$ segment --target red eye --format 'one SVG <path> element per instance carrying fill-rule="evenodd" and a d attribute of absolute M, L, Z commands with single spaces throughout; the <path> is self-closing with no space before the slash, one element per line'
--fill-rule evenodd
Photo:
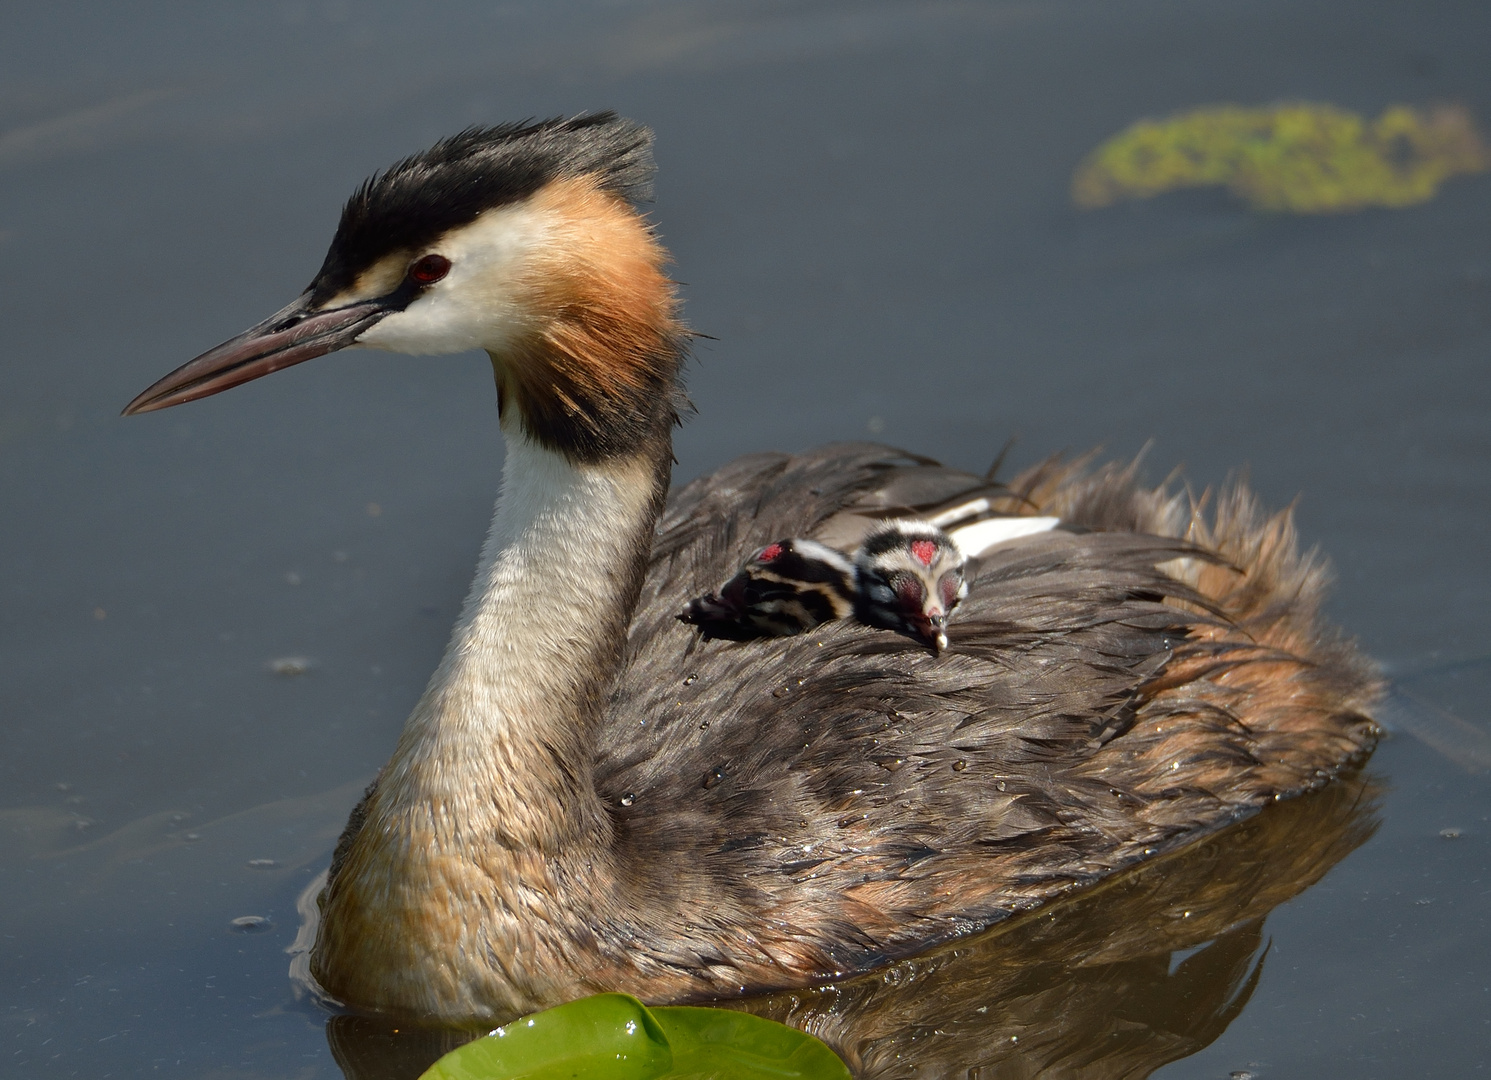
<path fill-rule="evenodd" d="M 957 602 L 960 582 L 957 574 L 953 572 L 945 573 L 938 581 L 938 589 L 945 610 L 950 610 Z"/>
<path fill-rule="evenodd" d="M 909 608 L 920 608 L 924 603 L 926 596 L 926 591 L 921 581 L 916 576 L 907 573 L 893 575 L 889 583 L 900 601 Z"/>
<path fill-rule="evenodd" d="M 420 258 L 411 265 L 408 271 L 409 278 L 418 284 L 427 285 L 437 282 L 447 275 L 452 265 L 450 260 L 443 256 L 436 254 L 430 254 Z"/>

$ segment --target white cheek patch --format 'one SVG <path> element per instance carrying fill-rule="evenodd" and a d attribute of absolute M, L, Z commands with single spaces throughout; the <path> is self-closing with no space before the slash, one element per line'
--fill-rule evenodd
<path fill-rule="evenodd" d="M 451 272 L 402 311 L 385 316 L 356 339 L 355 345 L 415 355 L 441 355 L 477 349 L 499 350 L 522 335 L 531 327 L 526 283 L 531 254 L 545 243 L 550 230 L 548 214 L 525 204 L 488 210 L 469 225 L 451 231 L 427 249 L 451 259 Z"/>

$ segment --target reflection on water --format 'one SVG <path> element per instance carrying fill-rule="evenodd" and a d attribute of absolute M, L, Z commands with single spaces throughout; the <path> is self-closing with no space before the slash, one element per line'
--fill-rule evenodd
<path fill-rule="evenodd" d="M 326 1036 L 333 1057 L 347 1080 L 414 1080 L 438 1058 L 474 1038 L 471 1031 L 399 1028 L 382 1019 L 345 1015 L 333 1017 L 327 1021 Z"/>
<path fill-rule="evenodd" d="M 1307 796 L 1272 806 L 1254 817 L 981 935 L 844 983 L 726 1004 L 805 1029 L 838 1050 L 858 1077 L 957 1076 L 980 1080 L 1037 1076 L 1138 1077 L 1209 1046 L 1242 1011 L 1257 984 L 1269 952 L 1263 922 L 1270 911 L 1316 882 L 1377 830 L 1378 782 L 1360 771 Z M 384 1021 L 341 1015 L 328 1021 L 327 1039 L 348 1080 L 410 1080 L 443 1052 L 469 1039 L 469 1033 L 399 1029 Z"/>
<path fill-rule="evenodd" d="M 1452 708 L 1437 703 L 1430 698 L 1463 679 L 1486 681 L 1491 670 L 1491 657 L 1472 657 L 1439 662 L 1395 673 L 1391 693 L 1382 705 L 1383 722 L 1392 730 L 1405 732 L 1420 740 L 1457 768 L 1473 774 L 1491 772 L 1491 725 L 1466 719 Z M 1476 698 L 1474 703 L 1484 709 L 1484 699 Z"/>

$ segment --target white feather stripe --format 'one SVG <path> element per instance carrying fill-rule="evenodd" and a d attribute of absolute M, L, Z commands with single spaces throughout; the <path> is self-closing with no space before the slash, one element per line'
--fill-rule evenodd
<path fill-rule="evenodd" d="M 960 521 L 990 511 L 992 503 L 988 497 L 978 497 L 967 502 L 958 504 L 926 518 L 929 523 L 944 529 Z"/>
<path fill-rule="evenodd" d="M 1060 518 L 1021 516 L 985 519 L 950 531 L 950 536 L 965 558 L 977 558 L 999 544 L 1022 537 L 1049 531 L 1060 523 Z"/>

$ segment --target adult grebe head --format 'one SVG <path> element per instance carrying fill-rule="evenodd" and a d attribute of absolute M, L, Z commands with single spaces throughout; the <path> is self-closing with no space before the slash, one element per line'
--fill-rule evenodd
<path fill-rule="evenodd" d="M 632 204 L 651 195 L 650 131 L 610 112 L 570 119 L 468 129 L 371 177 L 348 200 L 323 265 L 302 295 L 269 318 L 167 375 L 131 401 L 124 414 L 144 413 L 200 398 L 351 345 L 428 356 L 482 348 L 492 355 L 504 420 L 539 444 L 583 462 L 631 453 L 654 430 L 658 400 L 669 401 L 682 352 L 673 286 L 663 272 L 666 254 Z"/>

